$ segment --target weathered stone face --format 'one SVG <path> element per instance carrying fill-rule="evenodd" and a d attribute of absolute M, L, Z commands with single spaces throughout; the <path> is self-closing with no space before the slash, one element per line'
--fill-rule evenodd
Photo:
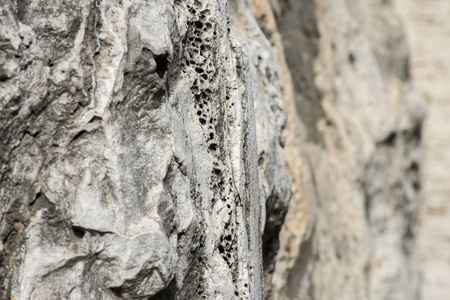
<path fill-rule="evenodd" d="M 8 1 L 0 5 L 0 161 L 0 270 L 0 299 L 287 299 L 378 299 L 413 298 L 414 289 L 402 292 L 415 275 L 413 248 L 419 162 L 416 155 L 420 140 L 421 108 L 413 95 L 406 69 L 406 48 L 393 47 L 403 36 L 394 20 L 381 31 L 373 30 L 392 17 L 389 6 L 355 1 L 302 1 L 294 2 L 227 0 L 211 1 L 115 0 L 56 1 Z"/>
<path fill-rule="evenodd" d="M 275 47 L 285 88 L 283 95 L 288 109 L 287 138 L 286 148 L 288 166 L 293 182 L 293 197 L 280 238 L 281 244 L 267 297 L 286 299 L 418 299 L 419 278 L 415 252 L 416 225 L 420 188 L 420 142 L 424 107 L 412 83 L 408 68 L 408 52 L 400 24 L 388 1 L 270 1 L 271 5 L 260 5 L 260 1 L 254 1 L 254 10 L 261 26 Z"/>
<path fill-rule="evenodd" d="M 285 119 L 278 78 L 270 47 L 253 20 L 253 27 L 260 37 L 245 47 L 258 50 L 258 66 L 248 59 L 244 46 L 247 32 L 229 27 L 226 1 L 192 1 L 171 3 L 164 1 L 44 1 L 37 3 L 2 4 L 2 58 L 5 63 L 2 71 L 2 215 L 1 232 L 3 241 L 2 262 L 2 298 L 32 299 L 131 299 L 158 295 L 175 296 L 181 299 L 232 299 L 236 297 L 255 299 L 262 298 L 262 264 L 261 235 L 266 217 L 265 198 L 271 208 L 281 206 L 277 215 L 282 216 L 286 210 L 290 192 L 281 137 Z M 282 223 L 268 215 L 267 225 L 276 237 Z M 241 21 L 251 22 L 252 14 L 246 14 Z M 256 122 L 254 105 L 260 117 Z M 243 1 L 231 5 L 244 6 Z"/>

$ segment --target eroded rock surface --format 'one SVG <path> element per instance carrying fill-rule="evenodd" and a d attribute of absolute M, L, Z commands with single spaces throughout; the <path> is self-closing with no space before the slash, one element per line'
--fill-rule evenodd
<path fill-rule="evenodd" d="M 420 282 L 415 244 L 421 185 L 420 173 L 421 157 L 421 131 L 424 114 L 424 106 L 411 80 L 408 62 L 408 50 L 401 25 L 389 1 L 275 1 L 251 1 L 255 17 L 274 47 L 284 87 L 282 91 L 288 112 L 286 152 L 289 171 L 292 179 L 292 200 L 280 238 L 280 248 L 275 263 L 275 271 L 271 278 L 266 277 L 266 299 L 418 299 Z"/>
<path fill-rule="evenodd" d="M 0 177 L 0 271 L 0 299 L 415 299 L 418 285 L 414 249 L 416 216 L 418 205 L 422 106 L 411 85 L 403 34 L 390 5 L 382 1 L 241 1 L 86 0 L 80 1 L 44 0 L 40 1 L 3 1 L 0 7 Z"/>
<path fill-rule="evenodd" d="M 276 238 L 289 202 L 290 190 L 282 147 L 282 133 L 286 120 L 280 93 L 280 84 L 270 46 L 250 14 L 236 15 L 246 3 L 219 1 L 175 1 L 43 1 L 36 3 L 6 1 L 2 4 L 1 33 L 2 69 L 1 95 L 2 163 L 1 176 L 2 298 L 31 299 L 131 299 L 148 297 L 190 299 L 262 299 L 262 232 L 265 224 L 270 236 Z M 236 10 L 234 21 L 251 23 L 252 32 L 229 25 L 229 6 Z M 274 217 L 266 214 L 265 202 L 275 212 Z M 259 39 L 251 41 L 250 34 L 259 34 Z"/>

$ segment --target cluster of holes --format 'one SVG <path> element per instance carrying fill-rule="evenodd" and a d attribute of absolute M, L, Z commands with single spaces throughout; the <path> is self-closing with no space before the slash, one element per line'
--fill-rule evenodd
<path fill-rule="evenodd" d="M 233 106 L 235 105 L 235 101 L 234 100 L 231 96 L 231 90 L 233 90 L 234 89 L 230 86 L 227 86 L 226 89 L 226 96 L 225 96 L 227 108 L 228 115 L 227 113 L 228 122 L 230 122 L 230 124 L 235 124 L 237 120 L 236 119 L 236 114 L 234 113 Z"/>
<path fill-rule="evenodd" d="M 217 119 L 215 107 L 211 100 L 213 99 L 216 89 L 217 81 L 214 63 L 216 58 L 216 54 L 212 47 L 215 38 L 217 35 L 210 10 L 203 6 L 202 2 L 196 0 L 187 2 L 187 7 L 191 15 L 188 25 L 188 31 L 186 39 L 184 58 L 185 56 L 185 70 L 189 70 L 193 71 L 195 78 L 192 84 L 191 89 L 195 99 L 195 107 L 198 120 L 202 127 L 206 128 L 205 139 L 207 140 L 209 152 L 215 152 L 218 148 L 215 126 Z"/>
<path fill-rule="evenodd" d="M 204 293 L 205 291 L 205 287 L 204 278 L 203 276 L 199 276 L 199 284 L 197 286 L 197 295 L 202 297 L 202 299 L 207 299 L 207 297 Z"/>
<path fill-rule="evenodd" d="M 247 299 L 248 297 L 246 292 L 248 289 L 248 284 L 246 283 L 243 285 L 244 289 L 240 289 L 242 283 L 238 275 L 238 256 L 236 228 L 237 223 L 233 215 L 229 223 L 225 224 L 225 226 L 223 234 L 218 245 L 218 250 L 224 260 L 232 271 L 232 280 L 235 287 L 234 293 L 236 297 L 239 297 L 239 299 Z M 231 211 L 229 203 L 227 206 L 229 211 Z M 224 199 L 222 201 L 228 201 Z"/>
<path fill-rule="evenodd" d="M 223 201 L 230 219 L 224 226 L 224 230 L 217 247 L 224 260 L 232 271 L 235 288 L 235 296 L 247 298 L 245 291 L 247 287 L 242 291 L 237 287 L 240 285 L 238 275 L 238 256 L 236 228 L 237 224 L 235 212 L 237 193 L 233 188 L 234 184 L 230 174 L 220 159 L 219 139 L 216 128 L 219 120 L 220 113 L 223 109 L 221 101 L 214 101 L 222 96 L 225 96 L 227 105 L 230 109 L 235 104 L 230 101 L 229 87 L 225 95 L 221 94 L 219 87 L 222 83 L 220 77 L 216 72 L 216 67 L 219 63 L 219 55 L 214 44 L 217 37 L 214 20 L 211 15 L 211 11 L 199 0 L 191 0 L 186 3 L 190 16 L 184 48 L 184 64 L 183 71 L 193 76 L 191 90 L 194 97 L 195 114 L 203 130 L 209 153 L 213 155 L 213 168 L 211 172 L 210 188 L 213 192 L 212 205 L 218 201 Z M 206 298 L 203 279 L 199 279 L 197 289 L 197 295 Z M 202 244 L 200 244 L 199 253 L 202 253 Z M 202 259 L 198 254 L 197 259 Z M 204 225 L 202 220 L 200 226 Z"/>
<path fill-rule="evenodd" d="M 237 251 L 235 239 L 236 238 L 235 231 L 233 224 L 231 222 L 225 225 L 225 230 L 222 236 L 221 237 L 220 242 L 218 246 L 218 250 L 227 264 L 229 265 L 230 269 L 235 270 L 237 266 L 236 265 L 236 261 L 234 255 Z"/>
<path fill-rule="evenodd" d="M 234 101 L 230 101 L 230 97 L 231 99 L 230 95 L 229 90 L 228 88 L 226 95 L 226 100 L 229 106 L 229 108 L 230 108 L 235 105 Z"/>
<path fill-rule="evenodd" d="M 224 225 L 224 229 L 219 242 L 217 249 L 224 260 L 232 271 L 233 279 L 236 289 L 234 294 L 242 299 L 246 297 L 246 292 L 239 289 L 238 287 L 240 283 L 237 276 L 238 264 L 238 256 L 236 227 L 237 223 L 235 212 L 237 200 L 236 192 L 233 188 L 233 181 L 229 173 L 224 171 L 224 166 L 217 163 L 213 163 L 213 173 L 211 177 L 211 188 L 216 196 L 216 197 L 220 197 L 220 201 L 222 201 L 230 218 L 228 222 Z"/>

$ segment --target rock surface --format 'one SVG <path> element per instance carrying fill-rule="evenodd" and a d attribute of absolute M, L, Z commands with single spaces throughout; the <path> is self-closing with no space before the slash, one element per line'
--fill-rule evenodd
<path fill-rule="evenodd" d="M 418 250 L 420 254 L 423 276 L 422 299 L 446 300 L 450 292 L 449 286 L 450 270 L 450 229 L 448 225 L 450 217 L 449 184 L 450 153 L 448 150 L 450 146 L 450 124 L 448 120 L 450 113 L 450 56 L 448 52 L 450 45 L 450 2 L 445 0 L 433 1 L 417 1 L 395 0 L 396 8 L 404 23 L 411 50 L 412 58 L 410 63 L 416 82 L 428 103 L 427 117 L 424 126 L 424 146 L 425 152 L 423 166 L 423 201 L 421 206 L 419 219 Z"/>
<path fill-rule="evenodd" d="M 412 83 L 408 67 L 408 50 L 399 20 L 393 12 L 393 7 L 386 1 L 268 1 L 264 4 L 254 0 L 254 12 L 262 28 L 278 52 L 285 53 L 285 62 L 282 57 L 278 60 L 284 85 L 284 97 L 288 113 L 286 153 L 288 166 L 292 179 L 293 194 L 288 214 L 280 236 L 281 242 L 269 288 L 266 280 L 266 299 L 417 299 L 419 295 L 419 276 L 415 247 L 417 213 L 419 208 L 421 149 L 421 130 L 425 107 Z"/>
<path fill-rule="evenodd" d="M 2 298 L 31 299 L 126 299 L 176 296 L 181 299 L 207 298 L 212 299 L 257 299 L 262 297 L 262 256 L 261 234 L 265 221 L 265 203 L 280 210 L 266 221 L 267 231 L 280 230 L 279 220 L 286 210 L 290 192 L 282 146 L 282 134 L 285 118 L 277 72 L 270 46 L 249 13 L 235 18 L 234 22 L 248 22 L 252 31 L 230 30 L 226 1 L 193 1 L 172 3 L 164 1 L 44 1 L 39 4 L 5 2 L 2 6 L 2 52 L 5 63 L 2 72 L 2 219 L 1 228 L 3 244 L 2 259 Z M 249 34 L 261 36 L 250 43 L 244 45 Z M 240 11 L 244 2 L 229 3 Z M 254 50 L 255 56 L 247 57 Z"/>
<path fill-rule="evenodd" d="M 411 83 L 408 68 L 408 53 L 401 28 L 390 5 L 382 1 L 276 1 L 213 0 L 201 1 L 86 0 L 80 1 L 46 0 L 38 1 L 8 1 L 0 3 L 0 199 L 0 299 L 416 299 L 419 289 L 414 247 L 420 183 L 420 147 L 423 107 Z"/>

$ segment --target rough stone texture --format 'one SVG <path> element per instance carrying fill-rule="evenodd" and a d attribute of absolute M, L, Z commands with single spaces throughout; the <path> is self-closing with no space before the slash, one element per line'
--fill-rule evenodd
<path fill-rule="evenodd" d="M 450 269 L 450 232 L 448 224 L 450 218 L 449 185 L 450 154 L 449 150 L 450 144 L 449 132 L 450 126 L 448 119 L 450 115 L 450 57 L 448 49 L 450 49 L 450 2 L 445 0 L 427 1 L 395 0 L 396 10 L 404 22 L 412 56 L 411 62 L 412 72 L 428 104 L 427 118 L 424 124 L 424 143 L 425 153 L 423 167 L 423 202 L 420 212 L 419 221 L 418 248 L 422 263 L 423 280 L 422 293 L 422 299 L 444 300 L 449 298 L 450 291 L 449 287 Z"/>
<path fill-rule="evenodd" d="M 290 196 L 290 187 L 285 166 L 282 131 L 286 121 L 280 90 L 279 78 L 270 47 L 244 2 L 208 1 L 76 1 L 2 2 L 0 35 L 2 67 L 1 74 L 1 224 L 1 299 L 130 299 L 154 297 L 151 299 L 262 299 L 262 232 L 265 227 L 264 237 L 277 238 Z M 273 260 L 276 250 L 264 246 L 265 261 Z M 234 12 L 232 25 L 227 12 Z"/>
<path fill-rule="evenodd" d="M 298 1 L 153 0 L 5 1 L 0 5 L 0 137 L 0 216 L 0 299 L 416 299 L 419 290 L 414 248 L 420 179 L 420 145 L 423 107 L 411 84 L 403 32 L 387 1 L 302 0 Z"/>
<path fill-rule="evenodd" d="M 333 0 L 301 1 L 267 1 L 263 3 L 255 0 L 253 6 L 255 16 L 277 52 L 285 52 L 285 61 L 281 54 L 276 55 L 284 84 L 283 93 L 288 113 L 286 152 L 293 193 L 289 211 L 280 236 L 281 244 L 275 265 L 275 272 L 266 291 L 266 299 L 417 299 L 419 295 L 419 278 L 415 247 L 416 225 L 420 191 L 421 131 L 424 107 L 411 81 L 408 66 L 408 52 L 401 26 L 388 1 L 337 1 Z"/>

